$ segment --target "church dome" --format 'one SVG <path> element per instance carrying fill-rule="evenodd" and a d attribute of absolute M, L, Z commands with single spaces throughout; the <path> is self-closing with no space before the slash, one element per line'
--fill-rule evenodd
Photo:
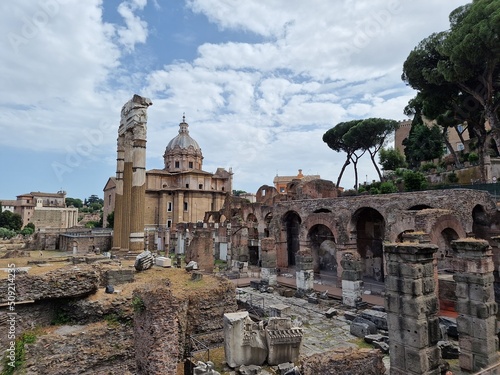
<path fill-rule="evenodd" d="M 173 149 L 177 146 L 182 149 L 187 149 L 191 147 L 201 152 L 201 149 L 196 141 L 189 135 L 188 125 L 183 118 L 183 122 L 179 124 L 180 128 L 179 130 L 179 134 L 171 140 L 168 144 L 166 148 L 166 152 Z"/>
<path fill-rule="evenodd" d="M 192 169 L 202 169 L 202 160 L 203 158 L 200 146 L 198 144 L 189 134 L 188 125 L 185 121 L 185 117 L 183 115 L 183 120 L 179 125 L 179 134 L 170 141 L 167 146 L 164 155 L 165 169 L 172 172 L 186 171 Z"/>

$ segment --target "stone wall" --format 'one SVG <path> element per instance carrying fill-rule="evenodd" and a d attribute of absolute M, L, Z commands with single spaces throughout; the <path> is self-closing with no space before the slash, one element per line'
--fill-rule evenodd
<path fill-rule="evenodd" d="M 81 235 L 77 236 L 69 235 L 61 235 L 59 241 L 59 250 L 67 252 L 73 252 L 75 246 L 78 254 L 85 254 L 89 252 L 93 252 L 97 247 L 101 252 L 105 252 L 110 250 L 112 246 L 112 238 L 111 234 L 107 234 L 95 235 L 90 234 L 88 235 Z"/>
<path fill-rule="evenodd" d="M 172 294 L 170 282 L 160 281 L 148 284 L 145 288 L 135 290 L 132 302 L 135 307 L 134 330 L 137 365 L 137 374 L 175 374 L 176 364 L 182 360 L 185 348 L 189 343 L 187 339 L 189 335 L 209 333 L 213 333 L 223 328 L 223 314 L 229 312 L 233 312 L 237 310 L 234 284 L 225 279 L 204 275 L 201 281 L 185 281 L 187 286 L 183 293 Z"/>
<path fill-rule="evenodd" d="M 214 265 L 213 246 L 213 240 L 212 233 L 210 229 L 196 229 L 193 234 L 194 236 L 189 245 L 186 251 L 186 262 L 193 261 L 197 262 L 200 270 L 207 272 L 213 272 Z"/>
<path fill-rule="evenodd" d="M 50 374 L 55 375 L 79 375 L 112 374 L 131 375 L 136 373 L 133 345 L 133 331 L 131 326 L 102 322 L 84 326 L 61 326 L 52 333 L 38 337 L 35 343 L 27 346 L 28 353 L 26 363 L 26 375 Z"/>
<path fill-rule="evenodd" d="M 96 292 L 100 282 L 100 268 L 86 265 L 85 266 L 73 267 L 73 266 L 61 268 L 42 275 L 17 274 L 15 279 L 16 297 L 16 301 L 35 301 L 61 298 L 80 297 L 92 294 Z M 0 285 L 0 303 L 6 303 L 8 294 L 8 281 L 5 279 Z"/>
<path fill-rule="evenodd" d="M 340 374 L 359 375 L 381 375 L 385 374 L 385 367 L 382 361 L 383 355 L 379 350 L 369 349 L 334 349 L 336 350 L 310 356 L 302 359 L 300 367 L 302 375 L 336 375 Z"/>
<path fill-rule="evenodd" d="M 118 285 L 133 282 L 134 280 L 135 270 L 131 269 L 117 269 L 113 270 L 106 270 L 104 277 L 104 286 L 111 285 Z"/>

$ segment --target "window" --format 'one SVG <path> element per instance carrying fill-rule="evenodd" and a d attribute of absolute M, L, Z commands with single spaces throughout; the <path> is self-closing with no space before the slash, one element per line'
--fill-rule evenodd
<path fill-rule="evenodd" d="M 189 162 L 189 168 L 193 168 L 193 162 Z"/>
<path fill-rule="evenodd" d="M 180 165 L 179 161 L 175 161 L 175 168 L 179 168 L 180 166 Z"/>
<path fill-rule="evenodd" d="M 457 131 L 460 133 L 464 132 L 463 131 L 463 125 L 457 125 Z"/>
<path fill-rule="evenodd" d="M 170 219 L 168 219 L 167 222 L 167 228 L 171 228 L 172 224 L 172 220 Z"/>
<path fill-rule="evenodd" d="M 283 193 L 285 192 L 285 188 L 284 187 L 280 187 L 280 192 Z"/>
<path fill-rule="evenodd" d="M 464 145 L 461 143 L 457 143 L 457 150 L 460 151 L 464 150 Z"/>
<path fill-rule="evenodd" d="M 109 195 L 108 198 L 108 205 L 111 205 L 111 195 Z"/>
<path fill-rule="evenodd" d="M 184 202 L 184 211 L 188 211 L 188 202 Z"/>
<path fill-rule="evenodd" d="M 167 211 L 170 212 L 172 211 L 172 202 L 168 202 L 167 205 Z"/>
<path fill-rule="evenodd" d="M 187 189 L 188 187 L 189 189 L 189 183 L 188 183 L 185 185 Z"/>
<path fill-rule="evenodd" d="M 203 189 L 203 184 L 199 184 L 199 189 Z"/>

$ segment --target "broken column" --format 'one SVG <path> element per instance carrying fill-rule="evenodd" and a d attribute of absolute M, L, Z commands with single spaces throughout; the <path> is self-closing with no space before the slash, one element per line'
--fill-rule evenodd
<path fill-rule="evenodd" d="M 306 252 L 299 251 L 296 255 L 296 281 L 297 295 L 301 296 L 305 295 L 309 293 L 313 290 L 314 282 L 313 259 L 312 255 Z"/>
<path fill-rule="evenodd" d="M 119 245 L 121 250 L 130 250 L 140 254 L 144 249 L 144 217 L 146 173 L 145 168 L 146 153 L 147 109 L 152 103 L 150 99 L 135 95 L 122 107 L 120 125 L 118 132 L 117 163 L 117 181 L 114 243 L 115 247 Z"/>
<path fill-rule="evenodd" d="M 487 241 L 472 239 L 452 240 L 452 248 L 456 251 L 457 255 L 453 262 L 455 273 L 453 277 L 456 283 L 456 311 L 458 312 L 457 323 L 460 351 L 459 361 L 461 369 L 468 371 L 478 371 L 498 362 L 498 340 L 496 326 L 497 305 L 495 301 L 493 284 L 494 280 L 493 272 L 494 268 L 492 257 L 492 251 Z"/>
<path fill-rule="evenodd" d="M 113 250 L 118 251 L 121 249 L 121 245 L 123 210 L 123 183 L 124 161 L 124 137 L 119 136 L 117 140 L 117 163 L 116 176 L 115 201 L 114 218 L 113 241 Z"/>
<path fill-rule="evenodd" d="M 276 254 L 275 242 L 274 238 L 268 238 L 270 237 L 261 239 L 261 280 L 265 282 L 270 286 L 274 286 L 277 284 L 276 259 Z"/>
<path fill-rule="evenodd" d="M 292 323 L 290 318 L 283 318 L 273 317 L 269 319 L 268 324 L 265 330 L 268 347 L 268 356 L 267 363 L 272 366 L 288 362 L 293 362 L 298 361 L 303 334 L 302 328 L 298 327 L 292 327 Z"/>
<path fill-rule="evenodd" d="M 356 307 L 358 303 L 362 301 L 363 286 L 362 275 L 362 266 L 361 261 L 356 254 L 349 252 L 345 252 L 342 257 L 340 262 L 343 270 L 342 273 L 342 298 L 343 304 L 353 307 Z"/>
<path fill-rule="evenodd" d="M 198 228 L 193 233 L 193 237 L 189 244 L 186 250 L 186 256 L 185 258 L 186 262 L 193 261 L 197 263 L 199 269 L 209 273 L 213 272 L 214 266 L 214 257 L 213 252 L 214 244 L 214 240 L 210 229 Z"/>
<path fill-rule="evenodd" d="M 440 338 L 440 334 L 438 317 L 439 309 L 438 299 L 435 290 L 436 282 L 434 278 L 434 254 L 439 247 L 433 244 L 399 243 L 397 244 L 385 244 L 384 249 L 387 262 L 387 276 L 385 280 L 386 291 L 385 304 L 387 315 L 390 349 L 390 375 L 397 375 L 436 375 L 440 374 L 440 354 L 437 344 Z"/>
<path fill-rule="evenodd" d="M 268 353 L 265 333 L 262 321 L 257 323 L 252 321 L 247 311 L 242 312 L 228 313 L 224 314 L 224 340 L 225 360 L 229 367 L 234 368 L 243 365 L 261 365 L 265 362 Z"/>

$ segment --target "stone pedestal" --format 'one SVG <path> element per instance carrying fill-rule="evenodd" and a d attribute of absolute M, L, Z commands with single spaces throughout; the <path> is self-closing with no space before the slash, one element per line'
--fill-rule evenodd
<path fill-rule="evenodd" d="M 389 336 L 390 350 L 390 375 L 440 375 L 440 353 L 436 343 L 440 340 L 439 320 L 438 322 L 439 305 L 435 290 L 436 282 L 434 278 L 434 254 L 439 247 L 432 244 L 401 243 L 385 245 L 384 250 L 387 262 L 387 276 L 385 280 L 386 291 L 385 304 Z"/>
<path fill-rule="evenodd" d="M 459 360 L 460 366 L 463 370 L 476 372 L 498 362 L 498 342 L 496 322 L 497 305 L 495 301 L 493 284 L 494 282 L 492 252 L 487 241 L 470 239 L 452 241 L 452 248 L 458 253 L 453 263 L 455 272 L 454 279 L 456 283 L 456 311 L 458 312 L 457 323 L 459 338 L 460 353 Z"/>
<path fill-rule="evenodd" d="M 276 247 L 274 238 L 268 238 L 261 239 L 261 279 L 266 282 L 267 282 L 269 286 L 273 286 L 277 285 L 277 275 L 276 268 L 277 264 L 276 259 Z"/>
<path fill-rule="evenodd" d="M 277 275 L 276 268 L 261 268 L 260 276 L 262 281 L 266 282 L 268 286 L 276 286 L 277 284 Z"/>
<path fill-rule="evenodd" d="M 299 252 L 296 256 L 296 280 L 297 294 L 302 295 L 309 293 L 313 290 L 314 280 L 313 263 L 313 259 L 311 255 L 307 254 L 299 254 Z"/>
<path fill-rule="evenodd" d="M 279 318 L 275 317 L 269 319 L 265 332 L 268 345 L 268 356 L 267 363 L 272 366 L 288 362 L 294 362 L 298 360 L 299 356 L 303 333 L 301 328 L 297 327 L 293 327 L 290 318 Z"/>
<path fill-rule="evenodd" d="M 251 320 L 247 311 L 242 312 L 228 313 L 224 314 L 224 340 L 225 358 L 229 367 L 234 368 L 243 365 L 261 365 L 265 362 L 268 353 L 265 332 L 262 322 L 256 323 Z"/>
<path fill-rule="evenodd" d="M 362 265 L 360 260 L 354 253 L 347 252 L 342 255 L 341 264 L 343 270 L 342 273 L 342 296 L 343 304 L 353 307 L 356 307 L 357 303 L 361 302 L 363 290 L 362 271 Z"/>

